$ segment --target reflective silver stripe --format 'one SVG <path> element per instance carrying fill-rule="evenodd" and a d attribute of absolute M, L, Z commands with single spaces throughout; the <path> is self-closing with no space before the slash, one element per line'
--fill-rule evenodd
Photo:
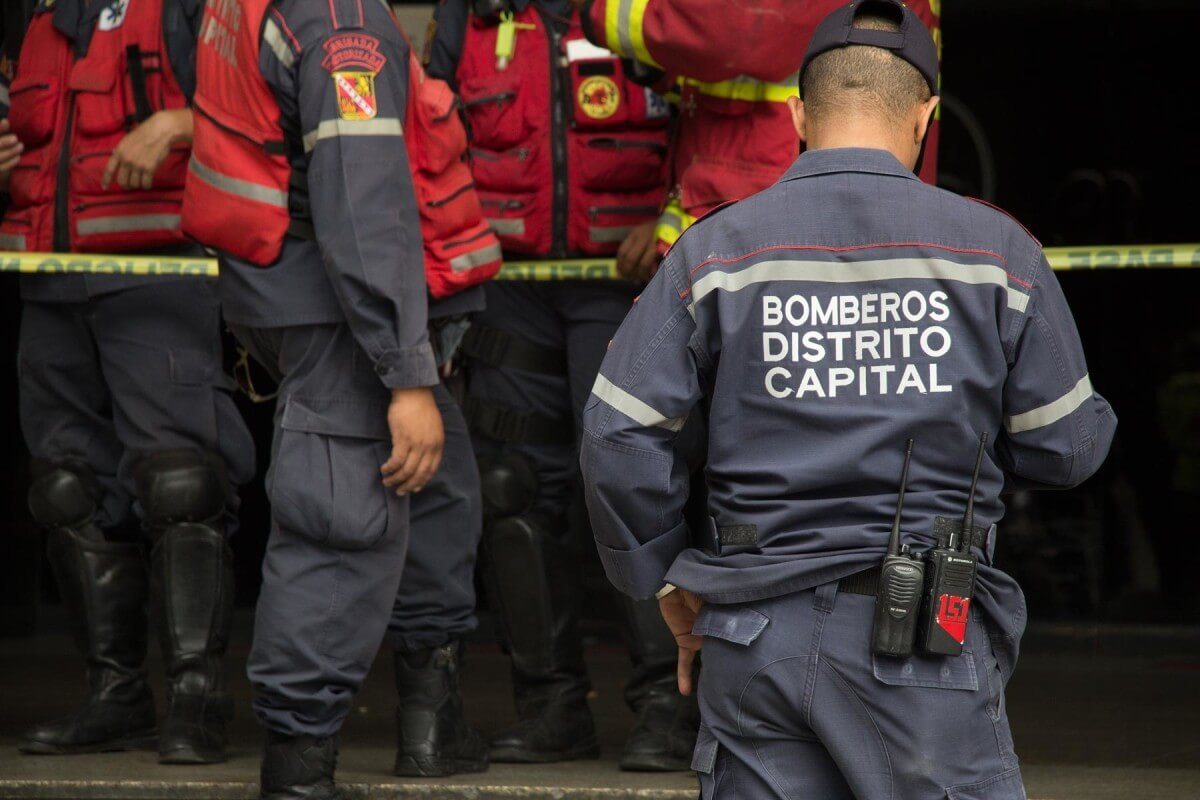
<path fill-rule="evenodd" d="M 284 66 L 290 69 L 295 65 L 296 55 L 290 47 L 277 23 L 272 18 L 268 17 L 263 29 L 262 39 L 270 48 L 279 62 Z"/>
<path fill-rule="evenodd" d="M 0 233 L 0 248 L 8 250 L 24 251 L 26 248 L 26 239 L 25 235 L 15 234 Z"/>
<path fill-rule="evenodd" d="M 1007 273 L 1001 268 L 990 264 L 963 264 L 940 259 L 923 259 L 902 258 L 885 260 L 846 262 L 802 261 L 773 261 L 761 262 L 735 272 L 711 272 L 693 283 L 692 311 L 701 298 L 718 289 L 734 292 L 753 284 L 775 281 L 802 281 L 832 283 L 854 283 L 906 279 L 925 279 L 950 281 L 974 285 L 995 285 L 1006 289 L 1008 308 L 1024 313 L 1029 300 L 1028 295 L 1009 286 Z"/>
<path fill-rule="evenodd" d="M 618 411 L 646 427 L 661 427 L 674 432 L 680 430 L 685 422 L 684 418 L 668 418 L 645 403 L 612 383 L 602 375 L 598 375 L 592 391 L 597 397 Z"/>
<path fill-rule="evenodd" d="M 1048 404 L 1020 414 L 1006 417 L 1004 423 L 1006 430 L 1011 434 L 1017 434 L 1052 424 L 1072 413 L 1094 394 L 1089 375 L 1085 374 L 1071 390 L 1061 397 Z"/>
<path fill-rule="evenodd" d="M 288 206 L 288 191 L 274 189 L 270 187 L 224 175 L 202 164 L 193 153 L 189 166 L 189 172 L 204 182 L 219 190 L 254 201 L 283 208 Z"/>
<path fill-rule="evenodd" d="M 633 0 L 620 0 L 618 7 L 618 18 L 617 29 L 621 52 L 624 56 L 632 58 L 636 55 L 634 50 L 631 32 L 631 20 Z"/>
<path fill-rule="evenodd" d="M 497 243 L 482 249 L 474 251 L 452 258 L 449 263 L 453 272 L 460 272 L 474 268 L 492 261 L 496 261 L 502 258 L 501 246 Z"/>
<path fill-rule="evenodd" d="M 525 222 L 524 218 L 488 218 L 486 221 L 494 233 L 501 235 L 516 236 L 524 236 L 526 231 Z"/>
<path fill-rule="evenodd" d="M 175 230 L 180 226 L 181 218 L 179 214 L 151 214 L 147 215 L 131 215 L 89 218 L 81 220 L 77 223 L 76 230 L 79 235 L 149 231 Z"/>
<path fill-rule="evenodd" d="M 10 97 L 8 85 L 0 84 L 0 103 L 7 107 L 10 105 Z"/>
<path fill-rule="evenodd" d="M 319 140 L 344 136 L 403 136 L 403 127 L 399 118 L 376 118 L 365 120 L 344 120 L 339 118 L 335 120 L 326 120 L 321 122 L 316 129 L 304 135 L 303 144 L 306 152 L 312 151 Z"/>
<path fill-rule="evenodd" d="M 634 228 L 634 226 L 589 226 L 589 240 L 596 243 L 607 243 L 620 242 L 624 240 Z"/>

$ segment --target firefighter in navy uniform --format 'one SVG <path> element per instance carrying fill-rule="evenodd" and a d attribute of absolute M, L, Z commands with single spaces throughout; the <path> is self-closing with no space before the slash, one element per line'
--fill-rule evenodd
<path fill-rule="evenodd" d="M 580 511 L 576 453 L 581 409 L 608 342 L 636 296 L 636 286 L 612 281 L 504 281 L 486 285 L 487 309 L 476 317 L 464 343 L 469 372 L 467 411 L 481 465 L 485 511 L 484 552 L 489 591 L 510 653 L 519 722 L 492 739 L 492 761 L 541 762 L 598 756 L 599 750 L 586 698 L 589 686 L 577 624 L 580 582 L 578 558 L 569 540 L 572 504 Z M 565 258 L 613 255 L 636 227 L 655 220 L 662 202 L 669 110 L 661 97 L 629 80 L 619 59 L 585 40 L 578 17 L 566 0 L 469 3 L 465 0 L 444 0 L 437 6 L 427 53 L 428 71 L 455 85 L 470 120 L 473 176 L 486 214 L 508 257 Z M 697 723 L 694 703 L 678 694 L 672 678 L 674 645 L 653 604 L 622 600 L 635 670 L 625 697 L 639 717 L 621 760 L 624 769 L 686 770 Z M 634 250 L 653 249 L 652 235 L 629 245 Z"/>
<path fill-rule="evenodd" d="M 273 515 L 248 671 L 256 691 L 255 712 L 267 730 L 261 785 L 264 798 L 333 798 L 338 731 L 387 630 L 405 560 L 411 497 L 437 478 L 443 444 L 442 410 L 448 407 L 427 328 L 427 295 L 461 287 L 484 263 L 499 268 L 499 250 L 469 190 L 469 170 L 459 157 L 465 149 L 465 132 L 428 141 L 429 147 L 411 152 L 405 146 L 432 121 L 453 119 L 451 90 L 425 82 L 387 5 L 355 0 L 213 0 L 206 7 L 199 46 L 195 144 L 184 208 L 184 229 L 223 254 L 219 286 L 227 318 L 237 338 L 279 383 L 272 461 L 267 484 Z M 449 708 L 458 718 L 445 721 L 430 704 L 417 713 L 418 740 L 433 730 L 451 770 L 482 770 L 487 765 L 485 744 L 462 723 L 460 705 Z M 424 682 L 428 693 L 456 691 L 457 649 L 414 657 L 404 678 Z M 419 746 L 401 753 L 408 774 L 434 774 L 438 752 Z M 443 271 L 427 274 L 425 250 L 438 253 Z M 422 237 L 426 209 L 438 209 L 434 226 Z"/>
<path fill-rule="evenodd" d="M 20 421 L 34 460 L 29 502 L 34 518 L 47 529 L 48 554 L 87 665 L 90 696 L 80 713 L 27 731 L 18 747 L 27 753 L 66 753 L 121 750 L 154 741 L 156 708 L 144 674 L 147 596 L 165 653 L 168 711 L 156 734 L 163 763 L 219 762 L 225 758 L 224 721 L 232 708 L 220 675 L 235 591 L 226 539 L 236 510 L 235 486 L 253 475 L 253 448 L 222 374 L 218 299 L 213 284 L 190 278 L 66 275 L 23 276 L 20 345 Z M 200 8 L 196 0 L 44 0 L 35 8 L 11 82 L 3 88 L 0 177 L 11 198 L 0 228 L 0 249 L 197 255 L 180 232 L 180 206 L 192 129 L 191 99 Z"/>
<path fill-rule="evenodd" d="M 796 131 L 809 147 L 774 186 L 701 220 L 682 235 L 613 341 L 587 405 L 582 467 L 598 548 L 611 581 L 633 597 L 660 595 L 663 612 L 680 642 L 680 687 L 691 690 L 693 656 L 703 646 L 699 686 L 702 725 L 693 760 L 704 798 L 779 797 L 1025 800 L 1003 698 L 1026 619 L 1020 588 L 992 562 L 1003 487 L 1073 487 L 1099 469 L 1117 427 L 1112 408 L 1093 390 L 1071 311 L 1036 239 L 1004 213 L 921 183 L 913 172 L 936 104 L 937 46 L 915 13 L 897 0 L 862 0 L 836 10 L 817 28 L 802 63 L 801 99 L 790 100 Z M 977 562 L 974 595 L 961 622 L 961 654 L 886 656 L 871 644 L 881 566 L 894 516 L 906 440 L 916 438 L 899 527 L 906 545 L 923 555 L 938 542 L 939 517 L 951 518 Z M 693 532 L 682 518 L 687 476 L 671 445 L 683 418 L 701 412 L 709 421 L 709 526 Z M 971 526 L 965 511 L 981 435 L 987 434 Z"/>

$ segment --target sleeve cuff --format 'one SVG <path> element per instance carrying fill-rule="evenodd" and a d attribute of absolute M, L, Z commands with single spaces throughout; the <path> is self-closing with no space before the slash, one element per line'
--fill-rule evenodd
<path fill-rule="evenodd" d="M 632 550 L 616 550 L 597 541 L 597 549 L 609 580 L 618 590 L 637 599 L 645 599 L 653 597 L 664 587 L 666 574 L 679 554 L 690 546 L 690 534 L 686 523 L 681 523 L 675 528 Z"/>
<path fill-rule="evenodd" d="M 375 358 L 375 371 L 387 388 L 398 389 L 433 386 L 440 382 L 432 347 L 428 342 L 417 347 L 385 351 Z"/>

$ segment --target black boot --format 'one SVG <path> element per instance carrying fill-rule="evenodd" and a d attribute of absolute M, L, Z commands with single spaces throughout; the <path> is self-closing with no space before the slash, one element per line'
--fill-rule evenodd
<path fill-rule="evenodd" d="M 146 616 L 147 579 L 144 552 L 140 544 L 108 541 L 91 520 L 99 492 L 86 468 L 46 467 L 30 489 L 30 506 L 36 520 L 48 528 L 47 551 L 72 627 L 73 637 L 85 659 L 90 692 L 85 704 L 74 716 L 38 725 L 25 733 L 18 746 L 21 752 L 35 754 L 64 754 L 127 750 L 152 746 L 155 734 L 155 707 L 142 667 L 146 650 Z"/>
<path fill-rule="evenodd" d="M 337 737 L 316 738 L 309 736 L 291 737 L 268 731 L 260 772 L 260 797 L 264 800 L 341 800 L 342 796 L 334 781 L 338 751 Z"/>
<path fill-rule="evenodd" d="M 484 772 L 488 766 L 487 746 L 481 734 L 466 723 L 458 682 L 462 643 L 452 642 L 442 646 L 409 653 L 395 652 L 394 657 L 396 686 L 399 698 L 397 713 L 398 747 L 394 770 L 396 775 L 410 777 L 442 777 L 460 773 Z"/>
<path fill-rule="evenodd" d="M 488 531 L 488 563 L 494 601 L 512 658 L 512 672 L 519 722 L 492 739 L 490 756 L 493 762 L 539 763 L 599 757 L 599 746 L 586 696 L 590 688 L 577 627 L 577 605 L 580 583 L 576 575 L 576 563 L 562 542 L 545 532 L 546 523 L 531 515 L 498 520 Z"/>
<path fill-rule="evenodd" d="M 656 600 L 636 601 L 622 595 L 634 673 L 625 691 L 626 701 L 637 715 L 637 721 L 625 745 L 619 765 L 621 769 L 633 771 L 689 771 L 699 725 L 699 710 L 695 696 L 685 697 L 678 692 L 676 676 L 677 645 L 661 616 Z"/>
<path fill-rule="evenodd" d="M 137 466 L 139 495 L 146 513 L 145 526 L 154 540 L 151 558 L 155 601 L 155 619 L 163 652 L 167 684 L 168 707 L 158 739 L 160 763 L 175 764 L 220 763 L 226 759 L 225 723 L 232 715 L 232 700 L 225 691 L 222 666 L 232 620 L 234 581 L 231 556 L 221 529 L 227 490 L 220 475 L 201 454 L 186 450 L 152 455 Z"/>

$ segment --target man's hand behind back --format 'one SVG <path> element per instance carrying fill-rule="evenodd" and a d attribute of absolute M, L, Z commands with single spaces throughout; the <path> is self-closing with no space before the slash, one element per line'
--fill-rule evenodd
<path fill-rule="evenodd" d="M 689 695 L 694 691 L 693 666 L 696 654 L 700 651 L 703 645 L 703 637 L 694 635 L 692 631 L 703 602 L 698 596 L 686 590 L 677 588 L 659 599 L 661 613 L 678 646 L 677 679 L 680 694 Z"/>

